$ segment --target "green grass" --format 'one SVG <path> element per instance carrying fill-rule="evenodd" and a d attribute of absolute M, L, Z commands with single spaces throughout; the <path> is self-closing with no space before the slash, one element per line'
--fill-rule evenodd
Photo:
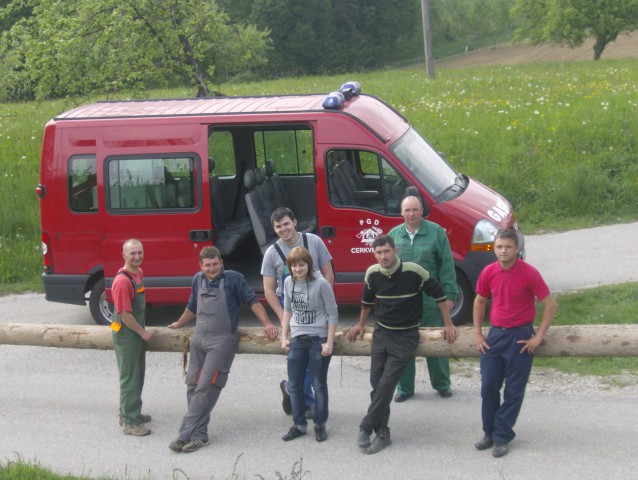
<path fill-rule="evenodd" d="M 358 79 L 364 92 L 379 96 L 402 113 L 448 160 L 455 168 L 503 194 L 513 205 L 519 223 L 525 232 L 561 230 L 638 220 L 638 135 L 638 99 L 638 61 L 634 59 L 545 64 L 439 71 L 436 80 L 430 80 L 423 69 L 403 69 L 326 77 L 312 77 L 220 86 L 223 93 L 233 95 L 323 92 L 333 91 L 345 80 Z M 49 102 L 0 104 L 0 271 L 0 293 L 40 288 L 41 259 L 38 202 L 34 190 L 39 181 L 39 160 L 43 128 L 46 122 L 59 112 L 95 99 L 84 98 Z M 174 90 L 152 91 L 138 94 L 136 98 L 181 97 L 193 95 L 187 88 Z"/>
<path fill-rule="evenodd" d="M 638 282 L 601 287 L 577 293 L 557 295 L 558 312 L 553 325 L 582 325 L 599 324 L 603 325 L 608 324 L 638 324 Z M 549 367 L 568 373 L 574 373 L 584 375 L 594 375 L 606 377 L 628 373 L 638 376 L 638 357 L 586 358 L 574 357 L 564 358 L 536 357 L 534 361 L 536 367 Z M 537 320 L 537 325 L 540 320 L 540 315 Z"/>
<path fill-rule="evenodd" d="M 84 476 L 77 476 L 65 474 L 57 474 L 41 465 L 36 461 L 26 461 L 18 456 L 17 460 L 11 461 L 0 462 L 0 480 L 115 480 L 117 477 L 107 476 L 94 477 Z M 303 457 L 300 460 L 294 463 L 289 472 L 290 476 L 276 471 L 275 476 L 276 480 L 304 480 L 311 473 L 303 468 Z M 239 463 L 242 455 L 239 455 L 236 460 L 230 476 L 226 477 L 230 480 L 244 480 L 249 478 L 247 473 L 239 471 Z M 190 479 L 189 475 L 180 469 L 174 469 L 172 473 L 173 480 Z M 250 477 L 265 480 L 266 477 L 256 474 Z M 122 478 L 129 480 L 133 478 L 126 472 Z M 152 478 L 150 475 L 138 478 L 148 479 Z M 211 480 L 219 477 L 211 476 Z"/>

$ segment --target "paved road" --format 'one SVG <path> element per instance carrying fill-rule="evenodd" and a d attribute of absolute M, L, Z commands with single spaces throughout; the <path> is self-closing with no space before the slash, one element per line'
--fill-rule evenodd
<path fill-rule="evenodd" d="M 290 426 L 290 418 L 282 414 L 277 382 L 286 375 L 283 356 L 238 355 L 231 378 L 211 421 L 211 445 L 193 454 L 173 454 L 166 446 L 174 438 L 185 407 L 185 390 L 182 381 L 179 353 L 149 353 L 144 411 L 153 414 L 150 437 L 136 438 L 122 436 L 117 425 L 117 372 L 113 351 L 71 350 L 1 345 L 0 350 L 2 385 L 0 392 L 0 461 L 20 458 L 37 461 L 57 471 L 90 476 L 111 475 L 117 478 L 190 479 L 263 478 L 289 478 L 294 463 L 302 459 L 306 479 L 524 479 L 554 478 L 567 479 L 634 478 L 638 463 L 634 450 L 638 428 L 635 396 L 614 388 L 590 394 L 529 390 L 517 428 L 518 435 L 508 456 L 497 460 L 487 452 L 478 452 L 471 446 L 480 436 L 480 396 L 473 364 L 452 363 L 455 396 L 446 401 L 431 392 L 420 369 L 417 396 L 404 404 L 394 405 L 391 423 L 394 445 L 376 456 L 365 456 L 355 445 L 358 423 L 368 403 L 368 358 L 334 358 L 329 375 L 331 412 L 328 426 L 329 440 L 318 445 L 311 434 L 285 445 L 280 438 Z M 563 290 L 638 279 L 635 273 L 638 224 L 528 238 L 528 260 L 542 270 L 554 290 Z M 46 303 L 40 294 L 0 297 L 0 322 L 91 324 L 88 308 Z M 180 310 L 158 309 L 153 316 L 158 324 L 167 323 Z M 356 309 L 345 309 L 345 324 L 353 321 Z"/>

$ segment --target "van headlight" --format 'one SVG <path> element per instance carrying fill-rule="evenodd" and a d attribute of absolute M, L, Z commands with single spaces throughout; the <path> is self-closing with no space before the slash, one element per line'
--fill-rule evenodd
<path fill-rule="evenodd" d="M 497 225 L 486 219 L 478 221 L 475 226 L 472 238 L 472 251 L 492 251 L 496 234 L 499 229 Z"/>

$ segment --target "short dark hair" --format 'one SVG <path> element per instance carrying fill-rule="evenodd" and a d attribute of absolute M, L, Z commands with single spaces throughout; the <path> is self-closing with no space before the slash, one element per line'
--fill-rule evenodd
<path fill-rule="evenodd" d="M 201 263 L 205 259 L 213 259 L 217 258 L 222 259 L 221 254 L 218 248 L 213 246 L 204 246 L 200 252 L 199 258 Z"/>
<path fill-rule="evenodd" d="M 275 222 L 279 222 L 287 216 L 294 222 L 296 218 L 294 214 L 290 208 L 286 207 L 278 207 L 272 212 L 271 217 L 271 225 L 274 225 Z"/>
<path fill-rule="evenodd" d="M 507 229 L 502 229 L 497 232 L 495 236 L 495 242 L 497 238 L 498 239 L 509 240 L 513 240 L 516 246 L 518 247 L 519 243 L 518 232 L 515 230 L 511 228 L 505 228 Z"/>
<path fill-rule="evenodd" d="M 395 243 L 392 237 L 391 237 L 387 235 L 378 235 L 374 240 L 371 245 L 372 248 L 375 249 L 380 246 L 384 246 L 387 245 L 391 247 L 393 250 L 395 247 Z"/>

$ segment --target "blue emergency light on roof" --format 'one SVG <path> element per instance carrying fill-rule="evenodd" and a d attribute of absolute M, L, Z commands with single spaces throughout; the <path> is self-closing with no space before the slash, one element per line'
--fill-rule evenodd
<path fill-rule="evenodd" d="M 350 100 L 354 96 L 359 95 L 361 91 L 361 87 L 359 82 L 353 81 L 345 83 L 341 86 L 339 90 L 344 96 L 346 100 Z"/>
<path fill-rule="evenodd" d="M 340 92 L 332 92 L 327 95 L 322 105 L 324 109 L 338 109 L 342 107 L 345 101 L 344 95 Z"/>

